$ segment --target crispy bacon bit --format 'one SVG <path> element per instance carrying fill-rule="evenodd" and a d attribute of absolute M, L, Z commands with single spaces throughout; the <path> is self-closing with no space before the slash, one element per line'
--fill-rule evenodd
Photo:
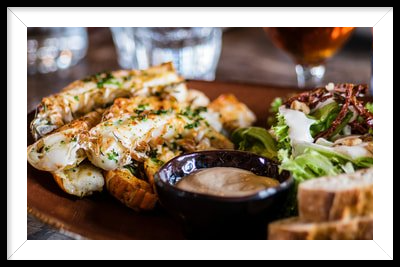
<path fill-rule="evenodd" d="M 291 107 L 294 101 L 302 102 L 303 103 L 312 109 L 316 107 L 320 103 L 324 102 L 328 99 L 333 98 L 337 103 L 342 104 L 341 109 L 336 119 L 334 120 L 329 128 L 323 132 L 319 133 L 315 138 L 315 140 L 321 137 L 329 137 L 337 128 L 340 125 L 347 114 L 350 106 L 352 105 L 362 119 L 358 121 L 354 121 L 349 124 L 354 132 L 361 134 L 365 134 L 369 132 L 369 130 L 373 128 L 373 114 L 368 111 L 364 106 L 363 102 L 357 98 L 366 93 L 368 88 L 367 85 L 356 85 L 348 83 L 343 83 L 334 85 L 333 90 L 329 90 L 324 87 L 301 93 L 290 98 L 284 103 L 287 108 Z"/>

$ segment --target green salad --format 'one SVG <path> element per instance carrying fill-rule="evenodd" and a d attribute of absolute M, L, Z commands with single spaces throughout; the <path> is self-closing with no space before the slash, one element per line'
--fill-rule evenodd
<path fill-rule="evenodd" d="M 346 84 L 329 84 L 325 87 L 301 93 L 284 101 L 280 98 L 275 99 L 272 103 L 269 111 L 272 115 L 268 120 L 269 125 L 268 129 L 257 127 L 240 128 L 231 135 L 237 149 L 253 152 L 279 162 L 281 170 L 287 170 L 291 172 L 295 180 L 295 187 L 286 212 L 287 216 L 296 214 L 296 199 L 295 195 L 297 186 L 302 181 L 328 175 L 337 175 L 343 173 L 353 173 L 356 169 L 371 167 L 373 163 L 373 108 L 372 103 L 363 101 L 362 97 L 366 93 L 367 87 L 362 85 Z"/>

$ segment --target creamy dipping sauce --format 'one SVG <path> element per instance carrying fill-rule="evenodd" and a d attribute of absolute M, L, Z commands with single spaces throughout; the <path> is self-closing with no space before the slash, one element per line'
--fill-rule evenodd
<path fill-rule="evenodd" d="M 275 187 L 280 184 L 278 180 L 271 178 L 257 175 L 249 171 L 237 168 L 229 167 L 216 167 L 212 168 L 202 169 L 184 177 L 183 179 L 176 184 L 176 187 L 186 191 L 216 196 L 233 197 L 239 197 L 248 196 L 270 187 Z"/>

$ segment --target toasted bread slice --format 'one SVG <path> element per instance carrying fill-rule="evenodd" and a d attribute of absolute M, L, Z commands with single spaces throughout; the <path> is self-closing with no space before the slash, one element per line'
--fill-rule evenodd
<path fill-rule="evenodd" d="M 373 240 L 373 220 L 372 216 L 366 216 L 364 217 L 357 217 L 352 219 L 336 221 L 316 223 L 304 222 L 299 217 L 295 217 L 287 219 L 276 221 L 268 225 L 268 239 L 277 240 Z"/>
<path fill-rule="evenodd" d="M 154 194 L 153 190 L 149 183 L 136 177 L 127 169 L 123 168 L 119 169 L 105 172 L 106 187 L 109 192 L 112 195 L 121 202 L 130 208 L 137 211 L 144 210 L 152 210 L 155 206 L 158 199 L 156 194 Z"/>
<path fill-rule="evenodd" d="M 317 222 L 337 220 L 373 214 L 373 168 L 358 171 L 352 174 L 344 174 L 336 176 L 320 178 L 306 181 L 300 184 L 298 192 L 299 215 L 302 220 L 306 221 Z"/>

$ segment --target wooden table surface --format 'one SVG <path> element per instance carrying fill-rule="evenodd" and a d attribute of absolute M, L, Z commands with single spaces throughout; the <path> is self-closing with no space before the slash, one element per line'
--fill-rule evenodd
<path fill-rule="evenodd" d="M 233 81 L 249 83 L 270 84 L 291 87 L 297 86 L 294 65 L 288 56 L 274 46 L 266 36 L 261 28 L 230 28 L 224 32 L 222 51 L 216 74 L 216 80 L 223 81 Z M 118 69 L 117 58 L 110 31 L 106 28 L 89 28 L 89 48 L 86 57 L 75 66 L 69 69 L 47 74 L 28 75 L 28 92 L 27 107 L 28 111 L 33 110 L 43 97 L 56 92 L 71 82 L 75 80 L 100 71 Z M 327 69 L 325 81 L 363 83 L 368 83 L 371 79 L 372 37 L 370 29 L 357 29 L 353 36 L 343 49 L 327 62 Z M 73 239 L 47 226 L 28 214 L 28 224 L 27 231 L 28 239 Z"/>

